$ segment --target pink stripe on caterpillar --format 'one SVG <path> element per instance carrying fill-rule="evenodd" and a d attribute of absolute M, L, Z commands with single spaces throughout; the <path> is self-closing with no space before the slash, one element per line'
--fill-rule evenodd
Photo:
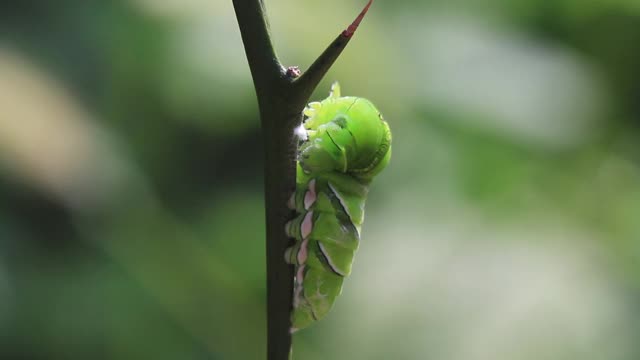
<path fill-rule="evenodd" d="M 298 252 L 297 257 L 298 264 L 303 264 L 306 262 L 308 255 L 308 244 L 309 240 L 305 239 L 301 244 L 300 248 Z"/>
<path fill-rule="evenodd" d="M 310 234 L 312 232 L 313 222 L 313 211 L 309 211 L 305 216 L 302 222 L 300 227 L 302 239 L 306 239 Z"/>
<path fill-rule="evenodd" d="M 308 210 L 313 204 L 316 200 L 317 199 L 316 188 L 316 181 L 317 180 L 313 179 L 308 183 L 308 190 L 305 194 L 304 199 L 304 208 Z"/>

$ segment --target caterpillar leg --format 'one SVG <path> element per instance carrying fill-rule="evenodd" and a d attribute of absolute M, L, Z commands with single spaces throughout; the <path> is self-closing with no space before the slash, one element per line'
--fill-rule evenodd
<path fill-rule="evenodd" d="M 287 202 L 287 207 L 290 209 L 295 210 L 299 213 L 303 213 L 310 209 L 316 201 L 318 195 L 316 191 L 316 179 L 312 179 L 305 183 L 299 184 L 297 189 L 291 196 Z"/>
<path fill-rule="evenodd" d="M 313 228 L 313 210 L 299 215 L 292 220 L 286 223 L 285 230 L 286 235 L 297 240 L 296 244 L 286 249 L 284 256 L 285 256 L 285 261 L 290 264 L 304 264 L 308 256 L 307 251 L 308 240 Z"/>
<path fill-rule="evenodd" d="M 294 191 L 287 202 L 287 207 L 292 210 L 296 210 L 296 192 Z"/>
<path fill-rule="evenodd" d="M 301 265 L 305 263 L 308 257 L 308 246 L 309 240 L 307 239 L 301 242 L 298 242 L 292 246 L 287 248 L 285 251 L 285 260 L 288 264 L 297 265 Z"/>
<path fill-rule="evenodd" d="M 308 212 L 300 215 L 285 224 L 285 233 L 290 237 L 300 241 L 308 237 L 311 232 L 313 228 L 313 210 Z"/>

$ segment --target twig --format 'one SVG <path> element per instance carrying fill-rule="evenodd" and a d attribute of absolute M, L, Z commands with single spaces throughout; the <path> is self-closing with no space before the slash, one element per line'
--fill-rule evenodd
<path fill-rule="evenodd" d="M 285 203 L 295 187 L 295 168 L 296 140 L 293 135 L 293 130 L 300 123 L 302 111 L 316 87 L 346 46 L 371 5 L 370 0 L 354 22 L 337 37 L 304 74 L 297 79 L 298 72 L 291 70 L 287 71 L 278 59 L 272 44 L 263 0 L 233 0 L 234 6 L 258 100 L 264 143 L 265 165 L 265 185 L 267 276 L 267 326 L 268 360 L 285 360 L 289 358 L 291 346 L 290 323 L 290 315 L 292 308 L 293 279 L 294 275 L 293 266 L 286 264 L 284 260 L 284 253 L 290 241 L 285 235 L 284 225 L 293 216 Z"/>

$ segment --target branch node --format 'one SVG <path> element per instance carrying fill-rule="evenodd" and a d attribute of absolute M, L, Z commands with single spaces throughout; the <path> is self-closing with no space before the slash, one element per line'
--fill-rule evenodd
<path fill-rule="evenodd" d="M 286 71 L 285 76 L 289 79 L 295 79 L 301 76 L 301 71 L 299 67 L 297 66 L 291 66 L 286 69 Z"/>

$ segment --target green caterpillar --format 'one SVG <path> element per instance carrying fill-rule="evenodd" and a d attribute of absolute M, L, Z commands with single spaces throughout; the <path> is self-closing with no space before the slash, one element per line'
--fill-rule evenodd
<path fill-rule="evenodd" d="M 306 327 L 327 314 L 341 291 L 344 278 L 350 274 L 354 253 L 358 248 L 366 198 L 371 180 L 388 164 L 391 154 L 391 133 L 388 125 L 374 105 L 366 99 L 357 97 L 341 97 L 339 84 L 334 82 L 329 97 L 320 102 L 312 102 L 304 109 L 305 121 L 296 131 L 301 140 L 297 165 L 296 189 L 288 205 L 299 214 L 286 225 L 286 234 L 296 240 L 295 244 L 286 251 L 285 258 L 288 263 L 295 265 L 293 308 L 291 316 L 292 332 Z"/>

